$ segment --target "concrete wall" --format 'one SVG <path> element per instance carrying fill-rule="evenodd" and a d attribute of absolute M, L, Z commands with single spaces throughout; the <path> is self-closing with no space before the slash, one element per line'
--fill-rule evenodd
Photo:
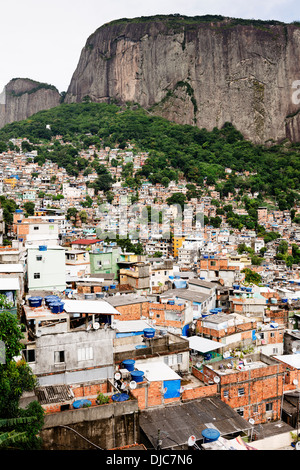
<path fill-rule="evenodd" d="M 58 413 L 53 413 L 45 416 L 45 420 L 43 428 L 40 434 L 43 441 L 43 450 L 97 450 L 97 448 L 85 440 L 86 439 L 103 449 L 110 449 L 127 445 L 133 444 L 139 441 L 138 405 L 136 400 L 129 400 L 125 402 L 116 402 L 98 406 L 69 410 Z M 84 436 L 84 440 L 80 435 Z"/>
<path fill-rule="evenodd" d="M 36 362 L 30 365 L 35 375 L 42 376 L 49 374 L 48 378 L 44 377 L 40 377 L 40 383 L 46 384 L 47 383 L 73 383 L 77 381 L 82 382 L 85 374 L 87 380 L 86 369 L 92 370 L 98 368 L 98 379 L 110 378 L 113 367 L 113 343 L 114 331 L 101 329 L 97 330 L 92 330 L 88 331 L 79 331 L 42 336 L 36 339 Z M 85 348 L 92 348 L 92 355 L 90 359 L 82 360 L 78 355 L 78 350 Z M 59 363 L 55 361 L 55 352 L 64 351 L 64 362 Z M 92 377 L 92 371 L 88 374 Z M 80 381 L 78 379 L 80 372 Z M 55 374 L 58 377 L 54 378 Z"/>

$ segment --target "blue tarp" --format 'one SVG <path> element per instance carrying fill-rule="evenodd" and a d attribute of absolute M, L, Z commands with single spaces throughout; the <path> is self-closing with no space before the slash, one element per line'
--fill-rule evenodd
<path fill-rule="evenodd" d="M 174 280 L 174 285 L 176 289 L 185 288 L 186 288 L 187 284 L 188 283 L 184 280 Z"/>
<path fill-rule="evenodd" d="M 86 399 L 81 399 L 79 400 L 78 400 L 74 402 L 73 403 L 73 408 L 77 409 L 83 407 L 85 405 L 89 406 L 91 405 L 91 401 L 90 401 Z"/>
<path fill-rule="evenodd" d="M 125 393 L 117 393 L 119 394 L 112 395 L 112 400 L 115 401 L 120 402 L 125 401 L 129 399 L 129 396 Z"/>
<path fill-rule="evenodd" d="M 178 380 L 174 380 L 164 381 L 164 385 L 163 383 L 164 388 L 166 388 L 166 392 L 164 394 L 164 398 L 173 398 L 180 397 L 181 380 L 180 379 Z"/>

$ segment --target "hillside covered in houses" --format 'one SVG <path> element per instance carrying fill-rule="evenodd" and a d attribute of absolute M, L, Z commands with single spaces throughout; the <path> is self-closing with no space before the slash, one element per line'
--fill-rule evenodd
<path fill-rule="evenodd" d="M 0 291 L 3 310 L 8 311 L 6 322 L 19 321 L 23 335 L 13 357 L 20 357 L 36 379 L 15 398 L 16 409 L 5 413 L 6 419 L 21 417 L 29 404 L 38 402 L 44 423 L 40 425 L 41 446 L 47 450 L 138 447 L 144 449 L 189 449 L 189 436 L 196 436 L 192 444 L 205 449 L 253 448 L 262 449 L 294 448 L 297 439 L 300 334 L 298 328 L 300 309 L 300 260 L 299 145 L 288 141 L 277 144 L 256 145 L 248 141 L 229 123 L 211 132 L 191 126 L 175 124 L 149 113 L 132 103 L 123 106 L 91 103 L 87 97 L 81 104 L 66 104 L 38 113 L 23 121 L 11 123 L 0 130 L 0 246 Z M 214 423 L 214 439 L 206 439 L 207 431 L 213 432 L 208 423 Z M 0 405 L 1 413 L 10 394 L 7 389 Z M 174 409 L 179 417 L 174 429 Z M 202 421 L 203 409 L 210 421 Z M 192 412 L 196 416 L 192 424 L 188 418 Z M 7 375 L 6 364 L 0 364 Z M 2 327 L 0 339 L 5 339 Z"/>

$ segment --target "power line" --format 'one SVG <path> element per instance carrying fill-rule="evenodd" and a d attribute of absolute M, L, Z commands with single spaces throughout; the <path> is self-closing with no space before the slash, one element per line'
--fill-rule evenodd
<path fill-rule="evenodd" d="M 68 429 L 72 431 L 76 434 L 81 438 L 83 439 L 93 446 L 100 450 L 105 450 L 103 449 L 90 441 L 82 435 L 75 430 L 68 426 L 62 425 L 57 426 L 60 427 Z"/>

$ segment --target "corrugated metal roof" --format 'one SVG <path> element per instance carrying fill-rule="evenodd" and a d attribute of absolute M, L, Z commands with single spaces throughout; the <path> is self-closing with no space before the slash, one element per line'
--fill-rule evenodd
<path fill-rule="evenodd" d="M 251 429 L 251 425 L 231 408 L 217 397 L 211 397 L 198 400 L 193 400 L 192 402 L 155 409 L 142 412 L 140 416 L 140 426 L 155 449 L 157 445 L 158 432 L 160 429 L 160 436 L 162 440 L 162 448 L 165 449 L 180 445 L 186 445 L 189 436 L 195 435 L 197 440 L 202 440 L 202 430 L 209 428 L 213 428 L 218 430 L 222 436 L 238 433 Z"/>
<path fill-rule="evenodd" d="M 37 388 L 35 392 L 37 396 L 39 403 L 42 405 L 53 403 L 64 402 L 69 401 L 74 399 L 74 395 L 71 389 L 68 385 L 54 385 L 50 386 L 46 386 Z"/>

